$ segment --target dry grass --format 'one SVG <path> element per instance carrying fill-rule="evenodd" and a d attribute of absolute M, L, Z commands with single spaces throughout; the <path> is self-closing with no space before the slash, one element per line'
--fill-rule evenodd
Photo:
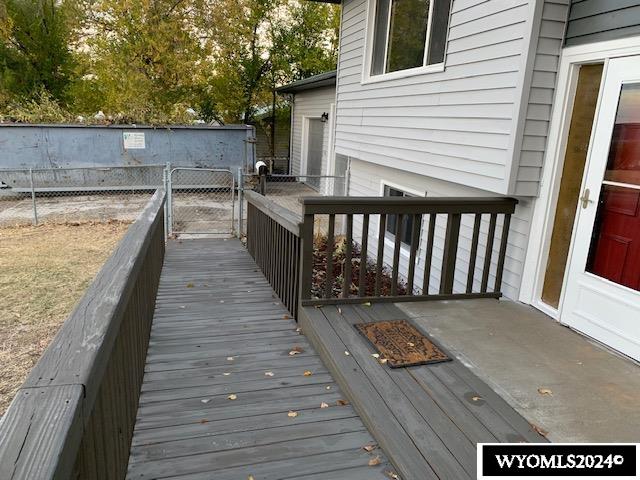
<path fill-rule="evenodd" d="M 128 222 L 111 221 L 107 222 L 88 222 L 0 228 L 0 297 L 1 301 L 0 322 L 0 416 L 5 411 L 18 388 L 40 356 L 128 227 Z"/>

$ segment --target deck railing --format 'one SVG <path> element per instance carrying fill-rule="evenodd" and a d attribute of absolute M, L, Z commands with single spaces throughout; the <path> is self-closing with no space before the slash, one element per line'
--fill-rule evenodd
<path fill-rule="evenodd" d="M 511 218 L 518 200 L 511 198 L 474 198 L 356 197 L 309 197 L 302 199 L 303 215 L 299 216 L 252 191 L 248 196 L 248 249 L 279 295 L 293 314 L 297 315 L 297 305 L 313 305 L 376 302 L 395 302 L 468 298 L 499 298 L 502 294 L 502 284 Z M 343 239 L 339 254 L 335 251 L 337 238 Z"/>
<path fill-rule="evenodd" d="M 125 478 L 130 445 L 135 419 L 158 283 L 164 256 L 164 191 L 158 190 L 134 224 L 129 229 L 30 374 L 0 422 L 0 479 Z"/>
<path fill-rule="evenodd" d="M 298 260 L 300 253 L 300 216 L 263 196 L 253 191 L 246 191 L 245 196 L 247 203 L 247 249 L 272 286 L 276 293 L 293 316 L 297 316 L 299 293 L 300 265 Z"/>
<path fill-rule="evenodd" d="M 464 298 L 500 297 L 511 217 L 518 200 L 511 198 L 454 198 L 440 197 L 428 198 L 406 197 L 309 197 L 301 200 L 303 207 L 301 270 L 301 305 L 360 303 L 371 301 L 399 302 Z M 454 290 L 463 215 L 470 215 L 473 221 L 468 262 L 463 289 L 459 291 Z M 345 239 L 341 274 L 342 280 L 340 290 L 336 295 L 332 275 L 334 268 L 334 247 L 336 216 L 343 216 Z M 314 228 L 319 222 L 317 216 L 328 216 L 325 264 L 320 266 L 313 250 Z M 436 230 L 443 230 L 441 266 L 435 265 Z M 317 270 L 325 271 L 324 288 L 313 287 Z M 402 283 L 400 272 L 401 254 L 406 257 L 406 272 Z M 483 263 L 480 279 L 476 279 L 476 264 L 480 256 Z M 488 228 L 485 235 L 480 235 L 484 217 L 488 217 Z M 357 218 L 360 234 L 358 239 L 354 238 L 354 218 Z M 354 240 L 360 240 L 357 259 L 353 253 Z M 392 244 L 389 260 L 384 261 L 388 243 Z M 439 286 L 431 286 L 432 277 L 439 277 Z M 501 217 L 501 233 L 497 239 L 498 216 Z M 438 218 L 447 220 L 441 229 L 437 228 Z M 371 237 L 378 242 L 375 248 L 368 248 Z M 390 235 L 387 228 L 387 221 L 394 225 Z M 494 284 L 490 289 L 489 282 L 493 269 Z M 359 268 L 354 282 L 354 264 Z M 495 242 L 499 245 L 496 258 L 494 252 Z M 484 249 L 479 248 L 483 236 Z M 386 278 L 389 288 L 383 288 Z M 424 259 L 420 272 L 420 258 Z M 426 243 L 422 237 L 426 231 Z M 419 251 L 422 244 L 425 252 Z M 410 238 L 403 238 L 407 232 Z"/>

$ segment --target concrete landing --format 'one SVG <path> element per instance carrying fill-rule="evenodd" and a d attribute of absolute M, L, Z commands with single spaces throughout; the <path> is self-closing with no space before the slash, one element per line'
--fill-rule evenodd
<path fill-rule="evenodd" d="M 397 305 L 469 367 L 477 375 L 491 386 L 530 422 L 548 431 L 547 438 L 554 442 L 640 442 L 640 365 L 612 352 L 550 318 L 532 307 L 517 302 L 482 299 L 454 301 L 404 303 Z"/>

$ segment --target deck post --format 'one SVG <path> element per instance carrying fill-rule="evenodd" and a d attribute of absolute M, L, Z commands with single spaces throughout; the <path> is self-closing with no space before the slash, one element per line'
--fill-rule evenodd
<path fill-rule="evenodd" d="M 301 300 L 307 300 L 311 299 L 311 293 L 313 277 L 313 245 L 314 223 L 314 214 L 306 214 L 306 206 L 303 202 L 303 222 L 300 226 L 300 237 L 302 245 L 299 261 L 301 266 L 300 283 L 300 288 L 299 295 Z"/>

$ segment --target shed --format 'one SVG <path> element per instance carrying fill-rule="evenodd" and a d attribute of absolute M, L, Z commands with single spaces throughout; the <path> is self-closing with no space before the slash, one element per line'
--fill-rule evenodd
<path fill-rule="evenodd" d="M 312 176 L 333 174 L 335 169 L 332 160 L 332 152 L 333 136 L 335 121 L 336 71 L 330 71 L 300 80 L 281 87 L 277 89 L 278 93 L 291 95 L 291 105 L 290 174 L 303 176 L 308 175 Z M 306 182 L 312 186 L 319 186 L 319 180 L 307 177 Z"/>

